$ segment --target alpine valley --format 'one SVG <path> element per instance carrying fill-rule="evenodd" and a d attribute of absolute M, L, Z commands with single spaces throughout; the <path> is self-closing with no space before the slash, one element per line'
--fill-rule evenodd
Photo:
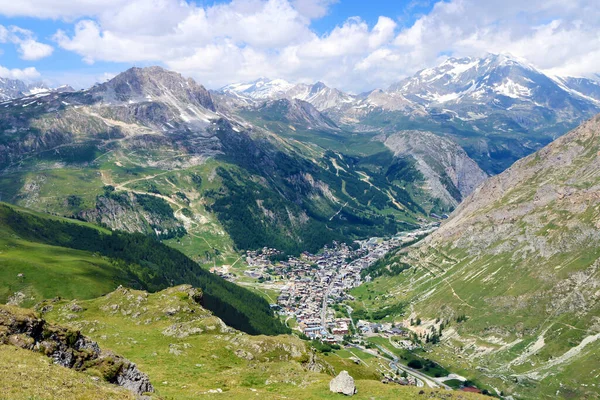
<path fill-rule="evenodd" d="M 451 58 L 383 89 L 355 95 L 318 83 L 297 83 L 265 78 L 209 90 L 196 81 L 160 67 L 132 68 L 82 91 L 0 78 L 0 304 L 0 398 L 87 399 L 124 398 L 184 399 L 201 398 L 339 398 L 342 393 L 366 399 L 476 399 L 488 396 L 510 399 L 600 399 L 600 269 L 600 83 L 590 79 L 547 75 L 525 61 L 502 53 L 479 58 Z"/>

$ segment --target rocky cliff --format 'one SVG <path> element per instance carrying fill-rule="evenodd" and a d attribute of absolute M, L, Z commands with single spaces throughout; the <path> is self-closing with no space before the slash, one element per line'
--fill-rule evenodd
<path fill-rule="evenodd" d="M 460 146 L 449 139 L 426 131 L 402 131 L 385 136 L 384 143 L 393 152 L 396 157 L 411 157 L 416 160 L 419 171 L 424 175 L 431 193 L 448 204 L 455 206 L 463 199 L 473 192 L 487 177 L 486 173 L 472 160 Z"/>

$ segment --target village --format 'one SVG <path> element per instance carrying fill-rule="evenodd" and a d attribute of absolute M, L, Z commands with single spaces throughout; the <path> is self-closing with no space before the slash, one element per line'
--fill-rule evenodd
<path fill-rule="evenodd" d="M 281 258 L 281 253 L 276 249 L 266 247 L 256 251 L 247 251 L 245 260 L 248 266 L 243 273 L 245 277 L 256 282 L 262 287 L 270 288 L 278 292 L 278 296 L 270 307 L 286 318 L 293 318 L 297 323 L 297 329 L 311 339 L 318 339 L 326 343 L 341 343 L 345 336 L 353 333 L 363 335 L 387 333 L 391 335 L 402 335 L 403 331 L 389 323 L 372 323 L 360 320 L 353 323 L 350 306 L 346 308 L 344 317 L 340 317 L 339 305 L 347 299 L 354 300 L 349 291 L 370 280 L 370 276 L 361 277 L 361 272 L 393 250 L 413 243 L 418 238 L 428 234 L 437 229 L 438 224 L 433 223 L 411 232 L 402 232 L 391 238 L 374 238 L 355 242 L 352 247 L 345 243 L 334 242 L 317 254 L 303 253 L 298 257 L 290 256 Z M 214 268 L 210 270 L 228 280 L 241 284 L 240 279 L 225 268 Z"/>
<path fill-rule="evenodd" d="M 271 307 L 281 315 L 293 319 L 297 322 L 297 329 L 309 338 L 332 344 L 343 342 L 345 336 L 353 334 L 359 335 L 384 334 L 402 336 L 407 332 L 389 323 L 376 323 L 360 320 L 354 322 L 351 317 L 352 309 L 346 306 L 343 318 L 340 314 L 341 303 L 348 299 L 354 300 L 349 291 L 370 280 L 370 276 L 361 277 L 361 272 L 393 250 L 411 244 L 418 238 L 428 234 L 437 229 L 437 224 L 431 224 L 410 232 L 403 232 L 391 238 L 373 238 L 361 241 L 356 241 L 353 247 L 345 243 L 336 243 L 326 247 L 318 254 L 303 253 L 298 257 L 289 256 L 282 260 L 279 250 L 266 247 L 256 251 L 246 251 L 246 261 L 248 268 L 244 270 L 244 275 L 256 281 L 263 286 L 276 289 L 279 295 Z M 237 281 L 233 275 L 224 270 L 212 270 L 226 279 Z"/>
<path fill-rule="evenodd" d="M 399 248 L 409 246 L 438 228 L 439 223 L 431 223 L 413 231 L 400 233 L 390 238 L 372 238 L 355 242 L 351 245 L 335 242 L 325 247 L 318 254 L 302 253 L 299 257 L 285 256 L 276 249 L 266 247 L 260 250 L 246 252 L 245 257 L 247 268 L 243 268 L 243 278 L 222 267 L 210 270 L 226 279 L 261 290 L 269 290 L 277 295 L 271 297 L 271 307 L 288 324 L 305 337 L 334 347 L 339 346 L 364 352 L 381 359 L 387 359 L 386 366 L 382 369 L 383 381 L 410 385 L 449 388 L 439 379 L 434 379 L 400 363 L 397 357 L 384 347 L 371 343 L 373 338 L 384 338 L 396 347 L 411 351 L 420 346 L 412 340 L 411 331 L 408 327 L 390 322 L 361 320 L 352 317 L 353 309 L 344 301 L 354 299 L 349 291 L 371 280 L 370 275 L 361 273 L 390 252 Z M 352 357 L 357 364 L 361 359 Z"/>
<path fill-rule="evenodd" d="M 394 250 L 412 245 L 439 228 L 439 222 L 422 225 L 419 229 L 401 233 L 389 238 L 373 238 L 353 242 L 352 244 L 333 242 L 330 246 L 326 246 L 317 254 L 304 252 L 297 257 L 286 256 L 276 249 L 266 247 L 260 250 L 245 252 L 246 267 L 233 271 L 231 267 L 215 267 L 210 270 L 226 279 L 264 293 L 270 292 L 271 307 L 289 326 L 307 339 L 347 353 L 350 360 L 357 364 L 365 364 L 365 356 L 378 360 L 376 369 L 382 376 L 381 382 L 452 390 L 447 381 L 467 382 L 466 378 L 456 374 L 436 375 L 413 368 L 391 350 L 412 352 L 422 350 L 422 344 L 414 333 L 420 331 L 423 340 L 423 329 L 414 330 L 413 321 L 396 323 L 379 320 L 364 320 L 353 316 L 353 309 L 347 304 L 355 300 L 349 292 L 372 279 L 363 271 Z M 463 390 L 480 390 L 473 387 L 459 387 Z"/>

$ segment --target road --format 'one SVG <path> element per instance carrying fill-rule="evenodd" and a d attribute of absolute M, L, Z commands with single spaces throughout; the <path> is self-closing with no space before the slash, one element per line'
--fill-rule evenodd
<path fill-rule="evenodd" d="M 426 385 L 431 388 L 441 388 L 449 390 L 453 390 L 451 387 L 417 370 L 401 364 L 398 357 L 387 349 L 379 345 L 375 345 L 379 350 L 393 359 L 389 363 L 390 368 L 392 371 L 401 370 L 414 377 L 417 382 L 417 387 L 423 387 Z M 347 346 L 356 348 L 382 359 L 389 360 L 388 358 L 382 356 L 377 352 L 355 344 L 351 344 Z"/>
<path fill-rule="evenodd" d="M 348 305 L 346 305 L 346 309 L 347 309 L 348 316 L 351 322 L 354 329 L 354 332 L 357 332 L 357 328 L 352 317 L 352 315 L 353 309 Z"/>
<path fill-rule="evenodd" d="M 323 298 L 321 314 L 321 324 L 323 328 L 326 328 L 326 321 L 327 305 L 327 301 L 331 292 L 333 285 L 337 278 L 337 275 L 335 278 L 331 280 Z"/>
<path fill-rule="evenodd" d="M 393 353 L 384 347 L 379 345 L 375 346 L 384 353 L 391 357 L 393 361 L 390 362 L 390 367 L 395 370 L 396 369 L 402 370 L 426 383 L 429 387 L 434 388 L 438 388 L 440 387 L 449 390 L 453 390 L 451 387 L 443 383 L 432 378 L 417 370 L 404 365 L 399 362 L 399 358 Z"/>

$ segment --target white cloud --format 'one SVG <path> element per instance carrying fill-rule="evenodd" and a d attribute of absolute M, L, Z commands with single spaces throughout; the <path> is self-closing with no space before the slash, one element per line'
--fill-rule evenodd
<path fill-rule="evenodd" d="M 129 0 L 24 0 L 16 0 L 14 1 L 0 1 L 0 14 L 10 17 L 32 17 L 36 18 L 69 19 L 96 15 L 104 10 L 123 7 Z"/>
<path fill-rule="evenodd" d="M 9 42 L 15 44 L 21 59 L 30 61 L 37 60 L 50 56 L 55 49 L 51 46 L 37 41 L 35 34 L 31 31 L 15 26 L 10 26 L 8 29 L 0 24 L 0 43 L 5 43 Z"/>
<path fill-rule="evenodd" d="M 40 73 L 34 67 L 30 67 L 22 69 L 11 69 L 1 66 L 0 67 L 0 76 L 4 78 L 15 79 L 26 81 L 31 81 L 40 78 Z"/>
<path fill-rule="evenodd" d="M 85 62 L 108 61 L 131 63 L 158 63 L 193 77 L 212 88 L 234 81 L 253 79 L 260 76 L 281 77 L 291 81 L 324 81 L 330 85 L 357 92 L 377 87 L 384 87 L 422 68 L 438 63 L 448 55 L 461 56 L 465 55 L 478 56 L 489 52 L 508 53 L 525 58 L 541 68 L 557 74 L 590 75 L 597 72 L 600 64 L 600 8 L 595 0 L 487 0 L 454 0 L 438 1 L 429 12 L 406 25 L 407 16 L 416 7 L 422 7 L 421 2 L 414 1 L 396 15 L 402 15 L 403 28 L 388 16 L 381 16 L 374 26 L 357 17 L 351 18 L 322 35 L 311 30 L 311 21 L 327 14 L 336 0 L 236 0 L 207 7 L 198 6 L 199 2 L 176 0 L 21 0 L 12 2 L 0 2 L 0 15 L 76 20 L 72 30 L 58 31 L 54 38 L 59 47 L 79 54 Z M 44 46 L 30 46 L 29 52 L 23 50 L 22 58 L 44 55 Z M 0 40 L 8 33 L 0 30 Z"/>
<path fill-rule="evenodd" d="M 460 56 L 465 55 L 477 56 L 487 53 L 509 53 L 526 59 L 540 68 L 559 70 L 566 74 L 591 74 L 597 71 L 600 60 L 597 56 L 597 51 L 600 47 L 600 9 L 597 5 L 597 1 L 587 0 L 562 1 L 558 0 L 532 0 L 525 2 L 518 0 L 488 1 L 482 3 L 475 0 L 454 0 L 450 2 L 438 2 L 430 13 L 422 17 L 410 27 L 400 32 L 395 41 L 395 45 L 403 52 L 406 71 L 411 72 L 435 61 L 442 52 Z M 586 68 L 572 68 L 573 60 L 580 58 L 596 60 L 596 67 L 589 61 Z"/>
<path fill-rule="evenodd" d="M 22 59 L 27 60 L 38 60 L 46 57 L 52 54 L 53 50 L 54 50 L 52 46 L 45 44 L 41 43 L 31 39 L 28 39 L 23 41 L 18 44 L 19 49 L 19 53 Z"/>
<path fill-rule="evenodd" d="M 292 3 L 295 9 L 302 15 L 310 19 L 316 18 L 320 18 L 327 15 L 330 6 L 334 4 L 338 3 L 338 0 L 293 0 Z"/>

